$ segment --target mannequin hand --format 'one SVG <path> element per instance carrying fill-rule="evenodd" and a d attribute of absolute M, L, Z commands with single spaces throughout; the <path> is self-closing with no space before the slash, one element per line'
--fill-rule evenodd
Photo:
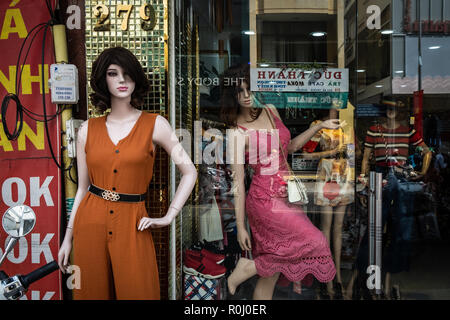
<path fill-rule="evenodd" d="M 161 228 L 169 225 L 172 221 L 171 219 L 166 216 L 165 217 L 159 218 L 153 218 L 145 217 L 141 219 L 138 226 L 138 231 L 142 231 L 148 228 Z"/>
<path fill-rule="evenodd" d="M 251 249 L 251 242 L 250 237 L 248 233 L 245 229 L 238 229 L 237 239 L 240 246 L 242 250 L 246 251 L 250 251 Z"/>
<path fill-rule="evenodd" d="M 343 198 L 339 196 L 337 197 L 331 201 L 330 202 L 330 206 L 335 207 L 339 204 L 339 201 L 340 203 L 342 199 L 340 198 Z"/>
<path fill-rule="evenodd" d="M 332 129 L 334 130 L 339 128 L 345 126 L 345 121 L 341 123 L 342 122 L 338 119 L 331 119 L 321 122 L 321 127 L 327 129 Z"/>
<path fill-rule="evenodd" d="M 424 176 L 421 172 L 414 171 L 413 173 L 414 174 L 410 176 L 409 180 L 413 181 L 417 181 L 421 180 Z"/>
<path fill-rule="evenodd" d="M 357 181 L 366 187 L 368 186 L 368 177 L 367 177 L 364 175 L 360 175 L 357 179 Z"/>
<path fill-rule="evenodd" d="M 333 155 L 335 155 L 339 153 L 343 153 L 347 151 L 347 146 L 346 144 L 342 144 L 340 145 L 334 149 L 333 150 Z"/>
<path fill-rule="evenodd" d="M 62 273 L 66 273 L 68 265 L 69 265 L 69 259 L 72 247 L 72 245 L 71 241 L 63 241 L 63 242 L 58 253 L 58 264 L 60 269 Z"/>
<path fill-rule="evenodd" d="M 367 203 L 368 201 L 366 196 L 360 195 L 359 198 L 361 202 L 361 204 L 363 207 L 367 207 Z"/>

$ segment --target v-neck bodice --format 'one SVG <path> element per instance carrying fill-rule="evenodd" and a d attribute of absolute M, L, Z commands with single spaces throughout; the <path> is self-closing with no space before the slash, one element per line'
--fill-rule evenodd
<path fill-rule="evenodd" d="M 133 126 L 129 132 L 125 137 L 121 139 L 116 143 L 112 140 L 109 134 L 108 129 L 106 122 L 107 120 L 107 116 L 101 117 L 104 118 L 104 125 L 107 137 L 112 144 L 112 145 L 116 147 L 121 143 L 126 140 L 129 136 L 133 136 L 132 135 L 143 115 L 144 111 L 141 111 L 141 113 L 137 119 L 136 120 Z"/>
<path fill-rule="evenodd" d="M 267 108 L 270 112 L 274 121 L 274 129 L 270 130 L 266 129 L 251 129 L 238 125 L 241 128 L 246 131 L 249 137 L 249 149 L 246 153 L 246 162 L 255 166 L 255 169 L 260 169 L 260 165 L 267 166 L 271 164 L 263 164 L 270 160 L 263 157 L 264 153 L 269 156 L 275 152 L 280 158 L 280 164 L 284 169 L 285 165 L 282 156 L 281 147 L 283 150 L 286 157 L 288 154 L 287 148 L 291 138 L 290 132 L 280 119 L 273 112 L 270 108 Z"/>
<path fill-rule="evenodd" d="M 115 144 L 111 140 L 106 127 L 106 116 L 88 119 L 88 135 L 85 148 L 87 165 L 90 179 L 93 184 L 101 188 L 115 191 L 120 193 L 137 194 L 145 194 L 153 174 L 154 150 L 152 139 L 155 122 L 157 114 L 153 114 L 143 111 L 132 128 L 128 135 Z"/>

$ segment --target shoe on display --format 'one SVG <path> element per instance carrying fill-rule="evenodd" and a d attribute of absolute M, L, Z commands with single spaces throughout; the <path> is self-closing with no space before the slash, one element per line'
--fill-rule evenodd
<path fill-rule="evenodd" d="M 391 291 L 391 300 L 401 300 L 400 293 L 400 291 L 399 286 L 392 286 Z"/>
<path fill-rule="evenodd" d="M 209 242 L 205 240 L 201 241 L 199 241 L 191 245 L 190 249 L 193 250 L 202 251 L 200 250 L 205 249 L 209 251 L 210 252 L 217 254 L 223 254 L 224 252 L 224 251 L 219 249 L 215 246 L 213 242 Z"/>
<path fill-rule="evenodd" d="M 183 271 L 187 274 L 202 277 L 208 279 L 216 279 L 224 276 L 226 272 L 226 268 L 205 257 L 198 257 L 186 255 L 184 261 Z"/>
<path fill-rule="evenodd" d="M 224 255 L 214 253 L 209 251 L 205 249 L 201 249 L 200 251 L 187 249 L 185 252 L 185 256 L 188 256 L 195 257 L 198 259 L 204 257 L 205 257 L 210 260 L 217 264 L 221 264 L 225 259 Z"/>
<path fill-rule="evenodd" d="M 221 264 L 225 259 L 225 255 L 212 252 L 208 250 L 204 249 L 202 249 L 201 252 L 201 254 L 208 258 L 209 258 L 214 261 L 215 261 L 216 264 Z"/>

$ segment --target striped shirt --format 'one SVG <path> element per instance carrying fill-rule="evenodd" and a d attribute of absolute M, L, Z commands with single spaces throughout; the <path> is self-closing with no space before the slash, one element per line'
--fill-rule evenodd
<path fill-rule="evenodd" d="M 380 125 L 375 125 L 370 127 L 367 133 L 364 147 L 373 148 L 375 155 L 377 166 L 391 166 L 404 165 L 407 161 L 409 154 L 409 146 L 419 146 L 423 141 L 419 133 L 417 133 L 415 129 L 402 125 L 395 129 L 387 129 Z M 386 163 L 386 156 L 387 154 L 388 163 Z"/>

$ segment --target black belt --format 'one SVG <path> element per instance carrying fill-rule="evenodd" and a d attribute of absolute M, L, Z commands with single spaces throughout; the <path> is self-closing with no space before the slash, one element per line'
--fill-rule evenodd
<path fill-rule="evenodd" d="M 96 186 L 92 185 L 90 185 L 88 191 L 98 196 L 103 198 L 103 199 L 115 202 L 117 201 L 126 202 L 138 202 L 145 201 L 146 195 L 147 194 L 126 194 L 118 193 L 114 191 L 102 189 Z"/>

